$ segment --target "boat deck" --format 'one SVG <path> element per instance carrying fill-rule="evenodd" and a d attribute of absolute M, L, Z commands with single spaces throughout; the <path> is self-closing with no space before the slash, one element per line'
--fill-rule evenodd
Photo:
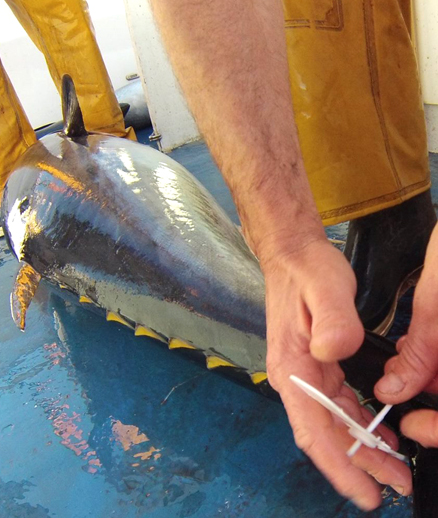
<path fill-rule="evenodd" d="M 0 252 L 0 518 L 30 517 L 95 518 L 189 518 L 351 518 L 365 515 L 335 493 L 310 462 L 294 445 L 292 433 L 281 405 L 166 348 L 152 339 L 134 336 L 131 330 L 102 318 L 76 302 L 73 298 L 42 283 L 28 313 L 26 333 L 20 333 L 13 323 L 9 311 L 9 295 L 18 264 L 1 238 Z M 237 215 L 229 193 L 203 143 L 194 143 L 175 151 L 172 156 L 191 170 L 209 189 L 237 223 Z M 365 516 L 377 518 L 407 518 L 412 515 L 411 501 L 386 490 L 383 507 Z M 410 304 L 409 294 L 403 301 L 391 337 L 399 335 L 406 327 Z M 329 229 L 330 234 L 339 239 L 346 232 L 344 226 Z M 438 156 L 430 156 L 434 175 L 438 176 Z"/>

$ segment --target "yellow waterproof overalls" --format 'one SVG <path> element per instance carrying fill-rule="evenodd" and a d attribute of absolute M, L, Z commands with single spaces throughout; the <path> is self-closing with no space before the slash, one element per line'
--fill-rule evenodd
<path fill-rule="evenodd" d="M 430 184 L 424 116 L 415 56 L 410 37 L 410 0 L 284 0 L 286 32 L 295 115 L 305 164 L 314 196 L 324 224 L 335 224 L 393 206 L 428 189 Z"/>

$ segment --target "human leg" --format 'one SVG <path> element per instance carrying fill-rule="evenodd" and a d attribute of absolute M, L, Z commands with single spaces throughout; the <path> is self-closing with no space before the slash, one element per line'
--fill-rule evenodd
<path fill-rule="evenodd" d="M 14 163 L 23 152 L 36 141 L 36 137 L 6 72 L 3 67 L 0 60 L 0 196 L 5 184 Z"/>
<path fill-rule="evenodd" d="M 85 125 L 88 130 L 109 133 L 119 136 L 129 136 L 135 139 L 134 132 L 125 130 L 123 116 L 117 101 L 96 41 L 86 2 L 82 0 L 6 0 L 8 4 L 35 44 L 44 54 L 51 75 L 59 91 L 61 90 L 61 79 L 64 74 L 69 74 L 75 83 L 84 116 Z"/>

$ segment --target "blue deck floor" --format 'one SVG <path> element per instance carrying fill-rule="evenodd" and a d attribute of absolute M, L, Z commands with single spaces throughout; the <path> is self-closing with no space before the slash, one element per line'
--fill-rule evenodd
<path fill-rule="evenodd" d="M 282 406 L 165 348 L 159 343 L 145 337 L 135 338 L 131 331 L 79 306 L 75 300 L 42 283 L 28 313 L 27 330 L 23 334 L 15 328 L 9 313 L 9 294 L 18 265 L 2 239 L 0 247 L 0 518 L 106 518 L 111 517 L 192 518 L 351 518 L 365 515 L 335 493 L 308 460 L 296 447 Z M 237 217 L 229 194 L 203 144 L 192 144 L 172 154 L 205 183 L 236 222 Z M 366 516 L 384 518 L 406 518 L 412 515 L 410 499 L 400 498 L 388 490 L 382 507 Z M 410 303 L 406 297 L 392 335 L 402 333 Z M 345 226 L 329 231 L 338 238 L 345 230 Z M 438 168 L 438 159 L 431 157 L 435 173 Z"/>

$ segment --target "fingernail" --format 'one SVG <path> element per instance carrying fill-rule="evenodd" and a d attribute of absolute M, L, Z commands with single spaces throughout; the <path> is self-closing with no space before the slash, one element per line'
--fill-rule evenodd
<path fill-rule="evenodd" d="M 378 382 L 377 386 L 377 390 L 383 394 L 396 394 L 402 391 L 405 387 L 405 383 L 399 376 L 392 372 L 391 372 L 386 375 Z"/>
<path fill-rule="evenodd" d="M 395 486 L 392 486 L 394 490 L 398 493 L 403 496 L 405 495 L 405 494 L 404 490 L 405 491 L 403 486 L 399 486 L 393 485 Z"/>

